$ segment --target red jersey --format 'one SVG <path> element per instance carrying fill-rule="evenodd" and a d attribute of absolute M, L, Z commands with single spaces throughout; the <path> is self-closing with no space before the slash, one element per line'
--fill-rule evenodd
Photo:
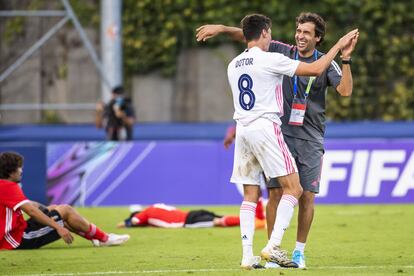
<path fill-rule="evenodd" d="M 184 226 L 185 222 L 188 212 L 176 209 L 175 207 L 162 204 L 155 204 L 145 209 L 141 212 L 137 214 L 133 217 L 131 221 L 133 225 L 149 225 L 158 227 L 169 228 L 179 228 Z"/>
<path fill-rule="evenodd" d="M 13 249 L 19 246 L 23 236 L 24 231 L 27 225 L 20 208 L 22 205 L 29 201 L 26 197 L 21 189 L 17 183 L 4 180 L 0 180 L 0 249 Z"/>

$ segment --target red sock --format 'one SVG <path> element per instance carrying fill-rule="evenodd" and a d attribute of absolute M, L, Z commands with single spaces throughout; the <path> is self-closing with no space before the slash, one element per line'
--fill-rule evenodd
<path fill-rule="evenodd" d="M 108 234 L 107 234 L 95 225 L 91 223 L 89 226 L 89 230 L 85 233 L 80 232 L 78 234 L 89 240 L 95 239 L 100 241 L 102 242 L 106 242 L 108 239 Z"/>
<path fill-rule="evenodd" d="M 257 203 L 256 209 L 256 213 L 255 215 L 256 219 L 263 220 L 265 219 L 263 204 L 262 199 L 259 199 Z"/>
<path fill-rule="evenodd" d="M 231 226 L 239 226 L 240 224 L 240 220 L 239 216 L 223 216 L 221 222 L 222 222 L 222 226 L 230 227 Z"/>
<path fill-rule="evenodd" d="M 85 234 L 87 233 L 81 232 L 77 232 L 77 234 L 88 240 L 92 240 L 93 239 Z"/>

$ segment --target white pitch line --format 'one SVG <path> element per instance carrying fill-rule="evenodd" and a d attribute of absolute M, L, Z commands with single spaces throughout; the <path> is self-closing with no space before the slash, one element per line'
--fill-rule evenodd
<path fill-rule="evenodd" d="M 7 276 L 70 276 L 93 275 L 111 275 L 134 274 L 141 274 L 164 273 L 169 273 L 196 272 L 221 272 L 238 271 L 241 269 L 179 269 L 175 270 L 148 270 L 126 271 L 102 271 L 90 272 L 68 273 L 53 273 L 47 274 L 49 273 L 39 274 L 22 274 L 4 275 Z"/>
<path fill-rule="evenodd" d="M 241 268 L 223 268 L 221 269 L 183 269 L 149 270 L 123 271 L 100 271 L 90 272 L 68 273 L 53 273 L 31 274 L 21 274 L 5 275 L 8 276 L 71 276 L 94 275 L 111 275 L 134 274 L 142 274 L 165 273 L 179 273 L 186 272 L 190 273 L 205 272 L 222 272 L 241 271 Z M 379 266 L 374 265 L 370 266 L 327 266 L 311 267 L 307 270 L 317 270 L 334 269 L 338 270 L 355 269 L 366 269 L 370 268 L 383 269 L 387 268 L 410 269 L 414 269 L 414 265 L 401 265 Z M 288 270 L 297 270 L 292 268 Z M 277 270 L 278 268 L 274 269 Z"/>
<path fill-rule="evenodd" d="M 403 266 L 396 265 L 392 265 L 386 266 L 382 265 L 376 266 L 377 265 L 373 265 L 369 266 L 320 266 L 307 268 L 310 270 L 314 270 L 331 269 L 339 269 L 337 270 L 346 269 L 363 269 L 376 268 L 380 269 L 393 268 L 414 269 L 414 265 L 401 265 Z"/>

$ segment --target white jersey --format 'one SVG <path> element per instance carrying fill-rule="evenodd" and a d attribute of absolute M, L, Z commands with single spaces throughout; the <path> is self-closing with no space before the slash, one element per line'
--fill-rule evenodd
<path fill-rule="evenodd" d="M 231 61 L 227 70 L 229 82 L 232 90 L 235 112 L 233 117 L 236 121 L 246 125 L 260 117 L 269 116 L 274 121 L 280 124 L 279 117 L 283 115 L 283 93 L 282 89 L 283 75 L 293 76 L 297 68 L 299 61 L 291 59 L 281 54 L 266 52 L 257 47 L 254 47 L 246 50 Z"/>

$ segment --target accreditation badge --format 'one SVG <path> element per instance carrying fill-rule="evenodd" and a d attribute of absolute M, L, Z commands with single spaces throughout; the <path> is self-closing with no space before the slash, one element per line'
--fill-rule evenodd
<path fill-rule="evenodd" d="M 302 99 L 298 98 L 295 97 L 292 102 L 292 107 L 289 121 L 289 125 L 302 126 L 303 124 L 304 119 L 306 110 L 306 99 Z"/>

